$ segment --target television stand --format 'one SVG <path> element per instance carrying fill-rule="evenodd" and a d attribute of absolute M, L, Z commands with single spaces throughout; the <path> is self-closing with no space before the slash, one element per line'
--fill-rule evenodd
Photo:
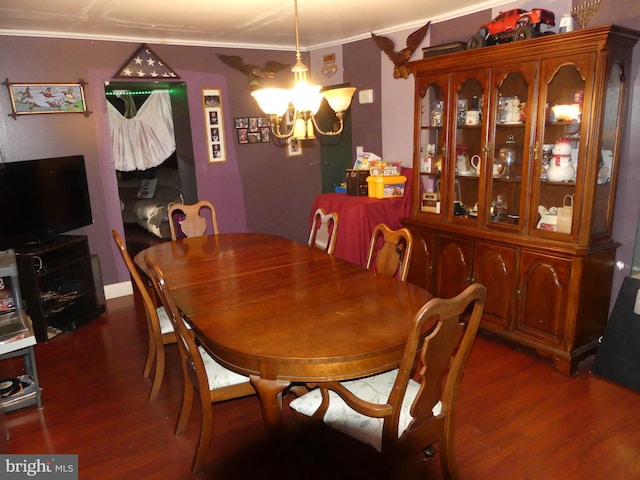
<path fill-rule="evenodd" d="M 20 287 L 27 311 L 32 320 L 34 333 L 38 342 L 47 342 L 49 338 L 49 326 L 64 332 L 71 331 L 99 316 L 105 311 L 105 306 L 99 304 L 93 273 L 91 257 L 86 236 L 74 235 L 61 235 L 52 242 L 38 244 L 26 245 L 16 253 Z"/>

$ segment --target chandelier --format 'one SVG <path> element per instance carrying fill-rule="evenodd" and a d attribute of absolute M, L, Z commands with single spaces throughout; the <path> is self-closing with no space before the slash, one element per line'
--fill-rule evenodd
<path fill-rule="evenodd" d="M 252 95 L 263 112 L 270 117 L 271 131 L 274 136 L 281 139 L 291 138 L 295 140 L 315 139 L 314 128 L 322 135 L 329 136 L 339 135 L 343 131 L 345 114 L 350 105 L 352 97 L 356 89 L 352 87 L 347 87 L 332 89 L 320 92 L 321 86 L 309 84 L 307 80 L 308 69 L 301 60 L 299 41 L 297 0 L 294 0 L 296 51 L 296 62 L 291 70 L 294 75 L 294 87 L 290 89 L 276 88 L 265 88 L 253 91 Z M 322 131 L 316 121 L 315 116 L 320 107 L 323 97 L 336 114 L 339 124 L 338 130 Z M 285 121 L 283 126 L 283 119 L 292 106 L 293 112 L 292 121 Z"/>

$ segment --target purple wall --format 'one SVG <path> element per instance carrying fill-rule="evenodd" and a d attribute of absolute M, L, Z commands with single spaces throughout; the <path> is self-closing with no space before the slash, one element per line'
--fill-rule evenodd
<path fill-rule="evenodd" d="M 220 50 L 209 48 L 161 45 L 149 45 L 187 84 L 189 114 L 199 197 L 211 200 L 216 206 L 221 231 L 258 231 L 278 234 L 299 241 L 306 241 L 309 211 L 314 197 L 320 190 L 319 153 L 309 148 L 302 157 L 286 158 L 284 147 L 271 144 L 238 145 L 232 117 L 261 115 L 248 91 L 246 78 L 240 73 L 223 64 L 216 55 Z M 22 116 L 16 120 L 0 114 L 0 157 L 4 162 L 81 153 L 85 156 L 95 224 L 75 232 L 88 235 L 92 252 L 100 257 L 104 283 L 110 284 L 128 280 L 128 274 L 115 248 L 111 235 L 111 228 L 123 232 L 114 166 L 110 153 L 109 134 L 104 85 L 140 45 L 136 43 L 127 43 L 0 36 L 0 48 L 4 74 L 11 82 L 74 82 L 81 78 L 89 82 L 85 90 L 88 109 L 93 113 L 86 117 L 80 114 Z M 227 153 L 227 162 L 208 164 L 201 90 L 212 87 L 222 89 Z M 294 54 L 286 52 L 240 51 L 227 50 L 223 53 L 241 54 L 249 62 L 262 64 L 267 60 L 294 61 Z M 0 96 L 0 111 L 11 112 L 7 94 Z M 282 72 L 276 80 L 282 83 L 291 81 L 288 72 Z"/>
<path fill-rule="evenodd" d="M 379 47 L 370 39 L 366 39 L 343 46 L 344 80 L 357 88 L 351 107 L 353 156 L 355 160 L 355 147 L 359 145 L 366 146 L 367 151 L 382 153 L 382 138 L 381 131 L 382 125 L 381 102 L 379 98 L 375 99 L 373 103 L 361 105 L 358 100 L 358 91 L 362 89 L 373 89 L 374 95 L 379 95 L 381 91 L 381 78 L 380 73 L 381 57 Z"/>

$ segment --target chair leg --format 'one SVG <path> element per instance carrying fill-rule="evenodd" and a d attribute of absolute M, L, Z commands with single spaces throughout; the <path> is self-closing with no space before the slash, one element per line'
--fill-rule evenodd
<path fill-rule="evenodd" d="M 459 479 L 456 459 L 452 441 L 449 441 L 447 436 L 446 436 L 440 440 L 439 447 L 440 465 L 444 480 L 455 480 Z"/>
<path fill-rule="evenodd" d="M 143 372 L 143 378 L 146 380 L 150 380 L 151 372 L 155 358 L 156 348 L 155 343 L 151 335 L 149 335 L 149 341 L 147 354 Z"/>
<path fill-rule="evenodd" d="M 213 411 L 213 406 L 210 400 L 202 398 L 202 417 L 200 434 L 192 466 L 192 472 L 197 472 L 202 466 L 206 458 L 212 438 Z"/>
<path fill-rule="evenodd" d="M 150 392 L 149 397 L 149 401 L 155 401 L 157 397 L 162 383 L 165 367 L 165 354 L 164 345 L 156 345 L 155 349 L 156 353 L 155 355 L 156 359 L 155 371 Z"/>
<path fill-rule="evenodd" d="M 189 379 L 185 377 L 184 382 L 183 396 L 180 411 L 174 432 L 176 436 L 183 433 L 186 427 L 188 421 L 192 406 L 193 398 L 193 393 L 194 389 Z"/>

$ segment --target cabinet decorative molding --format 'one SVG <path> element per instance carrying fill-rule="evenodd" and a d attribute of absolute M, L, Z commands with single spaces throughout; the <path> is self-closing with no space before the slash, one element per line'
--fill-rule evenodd
<path fill-rule="evenodd" d="M 621 151 L 629 102 L 631 55 L 640 33 L 629 29 L 609 25 L 419 60 L 407 64 L 415 79 L 414 181 L 411 215 L 403 222 L 414 234 L 414 255 L 408 279 L 442 297 L 453 297 L 474 281 L 485 284 L 488 294 L 482 328 L 531 348 L 552 360 L 557 371 L 570 375 L 581 360 L 595 351 L 607 320 L 617 242 L 611 236 Z"/>

